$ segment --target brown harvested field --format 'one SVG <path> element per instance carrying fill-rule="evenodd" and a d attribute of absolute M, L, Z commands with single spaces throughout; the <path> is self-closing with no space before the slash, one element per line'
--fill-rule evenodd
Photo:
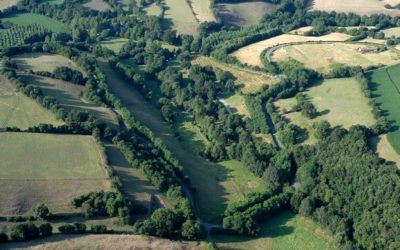
<path fill-rule="evenodd" d="M 241 90 L 245 93 L 254 93 L 260 90 L 262 86 L 267 85 L 271 85 L 276 83 L 280 80 L 271 75 L 259 72 L 254 70 L 242 68 L 234 65 L 225 64 L 217 61 L 209 57 L 201 56 L 193 60 L 191 64 L 197 64 L 203 66 L 210 66 L 230 73 L 236 77 L 236 84 L 242 87 Z"/>
<path fill-rule="evenodd" d="M 208 250 L 206 242 L 184 241 L 175 241 L 153 237 L 138 235 L 55 235 L 48 238 L 44 238 L 22 243 L 10 243 L 2 245 L 2 249 L 7 250 L 16 249 L 47 250 L 55 250 L 59 249 L 68 250 L 76 250 L 80 249 L 93 250 L 143 250 L 147 249 L 168 250 Z"/>
<path fill-rule="evenodd" d="M 400 156 L 394 149 L 388 140 L 387 136 L 386 134 L 378 137 L 375 137 L 371 139 L 370 143 L 373 149 L 373 150 L 377 152 L 381 158 L 385 159 L 385 160 L 393 162 L 400 168 Z"/>
<path fill-rule="evenodd" d="M 344 41 L 350 38 L 351 36 L 346 34 L 338 33 L 331 33 L 326 35 L 318 37 L 303 36 L 297 35 L 285 34 L 268 39 L 258 42 L 252 44 L 244 47 L 234 52 L 233 55 L 237 57 L 238 60 L 242 63 L 255 66 L 263 66 L 260 57 L 262 53 L 265 49 L 273 47 L 282 44 L 294 42 L 319 41 Z"/>
<path fill-rule="evenodd" d="M 94 10 L 101 11 L 111 10 L 112 8 L 108 3 L 103 0 L 90 0 L 83 4 L 84 7 Z"/>
<path fill-rule="evenodd" d="M 353 12 L 362 15 L 385 14 L 387 15 L 396 16 L 400 14 L 400 10 L 394 9 L 386 9 L 384 6 L 387 4 L 394 6 L 400 3 L 400 0 L 351 0 L 353 1 L 345 0 L 312 0 L 310 5 L 311 10 L 332 11 L 348 13 Z"/>
<path fill-rule="evenodd" d="M 1 0 L 0 3 L 0 11 L 12 6 L 16 5 L 19 1 L 20 0 Z"/>

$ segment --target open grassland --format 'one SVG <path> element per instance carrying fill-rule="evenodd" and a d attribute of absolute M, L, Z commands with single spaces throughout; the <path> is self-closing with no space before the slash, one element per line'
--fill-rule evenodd
<path fill-rule="evenodd" d="M 319 114 L 316 118 L 312 119 L 307 118 L 299 112 L 291 112 L 292 109 L 296 102 L 295 98 L 278 100 L 275 103 L 281 113 L 288 119 L 295 124 L 312 132 L 312 124 L 326 119 L 332 126 L 341 126 L 348 128 L 353 125 L 360 124 L 360 125 L 371 126 L 375 124 L 375 120 L 371 108 L 368 103 L 368 99 L 364 95 L 358 82 L 353 78 L 342 78 L 340 79 L 328 79 L 317 85 L 308 89 L 305 93 L 306 95 L 316 108 Z M 312 135 L 306 143 L 312 143 L 315 141 Z"/>
<path fill-rule="evenodd" d="M 245 26 L 258 23 L 262 18 L 262 17 L 268 13 L 271 13 L 277 9 L 278 5 L 264 2 L 262 1 L 255 1 L 253 2 L 231 3 L 226 3 L 216 4 L 215 8 L 216 7 L 218 15 L 223 21 L 226 24 L 236 26 Z"/>
<path fill-rule="evenodd" d="M 106 1 L 102 0 L 88 0 L 87 2 L 82 5 L 85 7 L 93 10 L 102 11 L 110 10 L 112 9 L 111 7 Z"/>
<path fill-rule="evenodd" d="M 83 99 L 83 95 L 84 87 L 80 85 L 73 84 L 63 81 L 50 78 L 33 75 L 26 74 L 21 76 L 24 82 L 34 84 L 41 88 L 41 89 L 45 95 L 54 97 L 61 105 L 67 109 L 73 109 L 86 111 L 95 116 L 100 121 L 108 124 L 118 126 L 118 120 L 116 114 L 111 110 L 107 108 L 99 106 L 93 103 L 87 101 Z"/>
<path fill-rule="evenodd" d="M 46 109 L 42 107 L 37 103 L 33 100 L 26 96 L 21 93 L 17 92 L 16 88 L 6 79 L 2 76 L 0 76 L 0 128 L 11 127 L 17 127 L 21 129 L 26 129 L 30 127 L 39 125 L 40 124 L 47 124 L 60 125 L 64 123 L 56 119 L 55 115 Z"/>
<path fill-rule="evenodd" d="M 399 60 L 400 56 L 396 50 L 388 50 L 378 53 L 365 53 L 365 54 L 358 52 L 358 48 L 366 47 L 367 45 L 362 44 L 338 43 L 330 43 L 328 44 L 305 44 L 286 46 L 275 51 L 272 55 L 271 60 L 277 62 L 281 62 L 291 58 L 303 63 L 305 67 L 313 69 L 322 73 L 328 73 L 335 64 L 342 64 L 352 66 L 360 66 L 364 68 L 371 66 L 376 66 L 381 64 L 388 65 L 392 64 Z"/>
<path fill-rule="evenodd" d="M 28 53 L 22 54 L 13 57 L 17 64 L 19 69 L 26 71 L 32 70 L 35 71 L 45 71 L 52 72 L 58 67 L 62 67 L 62 66 L 71 68 L 79 71 L 85 75 L 85 73 L 76 63 L 65 57 L 60 55 L 55 54 L 41 53 Z"/>
<path fill-rule="evenodd" d="M 0 11 L 8 8 L 15 5 L 20 1 L 18 0 L 3 0 L 1 1 L 0 2 Z"/>
<path fill-rule="evenodd" d="M 104 166 L 104 160 L 99 148 L 93 138 L 89 136 L 82 136 L 18 133 L 0 133 L 0 164 L 1 174 L 0 183 L 2 187 L 0 209 L 0 214 L 19 214 L 28 212 L 39 202 L 47 203 L 53 212 L 68 210 L 68 205 L 73 197 L 93 191 L 108 189 L 109 184 Z"/>
<path fill-rule="evenodd" d="M 237 57 L 240 62 L 251 65 L 258 66 L 263 66 L 260 57 L 262 53 L 265 49 L 273 47 L 282 44 L 295 42 L 318 41 L 344 41 L 351 37 L 347 34 L 337 33 L 330 33 L 330 34 L 318 37 L 304 36 L 297 35 L 285 34 L 268 39 L 246 46 L 234 52 L 233 55 Z"/>
<path fill-rule="evenodd" d="M 399 100 L 400 94 L 400 64 L 385 68 L 379 69 L 368 73 L 367 76 L 369 80 L 370 87 L 372 91 L 373 97 L 375 101 L 385 113 L 384 113 L 389 121 L 391 125 L 391 129 L 387 136 L 388 136 L 388 140 L 393 147 L 397 153 L 400 153 L 400 108 L 400 104 Z"/>
<path fill-rule="evenodd" d="M 207 244 L 203 242 L 187 241 L 175 241 L 140 235 L 56 235 L 49 238 L 45 238 L 23 243 L 11 243 L 3 245 L 5 250 L 17 249 L 44 250 L 54 250 L 58 249 L 71 250 L 81 249 L 94 250 L 119 250 L 123 249 L 125 250 L 129 249 L 133 250 L 146 249 L 173 250 L 173 249 L 188 250 L 207 250 Z"/>
<path fill-rule="evenodd" d="M 226 64 L 219 62 L 209 57 L 200 56 L 193 60 L 191 64 L 197 64 L 203 66 L 210 66 L 215 69 L 219 69 L 231 73 L 236 79 L 235 83 L 239 86 L 244 93 L 253 93 L 257 92 L 265 85 L 269 85 L 277 83 L 279 80 L 271 75 L 266 74 L 261 72 L 249 69 L 242 68 L 237 66 Z"/>
<path fill-rule="evenodd" d="M 63 33 L 68 33 L 70 32 L 69 27 L 65 24 L 61 22 L 43 15 L 28 13 L 24 13 L 20 14 L 14 14 L 0 19 L 3 22 L 10 22 L 17 25 L 27 26 L 28 25 L 37 24 L 42 26 L 50 31 L 54 32 Z"/>
<path fill-rule="evenodd" d="M 228 235 L 218 235 L 211 237 L 213 238 L 220 250 L 237 249 L 243 249 L 262 250 L 266 249 L 281 250 L 301 250 L 305 249 L 310 250 L 329 250 L 338 249 L 331 235 L 310 219 L 299 215 L 296 215 L 291 212 L 287 211 L 268 220 L 268 222 L 263 225 L 258 237 L 248 237 Z"/>
<path fill-rule="evenodd" d="M 227 105 L 231 112 L 236 113 L 244 117 L 249 118 L 250 116 L 250 114 L 248 110 L 245 102 L 245 98 L 241 95 L 240 94 L 236 94 L 222 100 L 225 105 Z"/>
<path fill-rule="evenodd" d="M 382 39 L 368 38 L 366 38 L 359 41 L 360 42 L 370 43 L 377 44 L 386 45 L 386 40 Z"/>
<path fill-rule="evenodd" d="M 106 145 L 106 151 L 109 164 L 109 167 L 115 170 L 121 180 L 123 185 L 122 188 L 123 193 L 130 199 L 144 206 L 150 210 L 151 208 L 163 206 L 164 207 L 169 205 L 163 194 L 156 189 L 146 178 L 141 172 L 140 170 L 131 166 L 130 165 L 122 154 L 115 146 L 111 145 Z"/>
<path fill-rule="evenodd" d="M 101 42 L 101 46 L 111 50 L 115 52 L 115 53 L 119 53 L 122 48 L 129 40 L 125 38 L 115 38 L 117 39 L 112 39 L 103 41 Z"/>
<path fill-rule="evenodd" d="M 350 13 L 350 12 L 362 15 L 384 14 L 394 16 L 400 15 L 400 11 L 396 9 L 386 9 L 384 4 L 389 4 L 393 6 L 400 3 L 400 0 L 354 0 L 350 1 L 346 0 L 334 0 L 330 1 L 324 0 L 312 0 L 310 6 L 312 10 L 331 11 Z"/>
<path fill-rule="evenodd" d="M 46 2 L 50 2 L 48 3 L 58 5 L 64 3 L 64 0 L 46 0 Z"/>
<path fill-rule="evenodd" d="M 386 38 L 390 38 L 393 37 L 397 38 L 400 37 L 400 27 L 394 27 L 396 28 L 391 28 L 383 30 L 383 34 L 384 33 Z"/>
<path fill-rule="evenodd" d="M 178 34 L 183 34 L 194 35 L 198 27 L 198 22 L 193 14 L 192 10 L 186 0 L 164 0 L 167 7 L 165 14 L 165 18 L 170 20 L 173 25 L 173 29 L 175 29 Z"/>
<path fill-rule="evenodd" d="M 215 164 L 205 160 L 198 155 L 198 149 L 204 148 L 205 139 L 198 129 L 193 125 L 188 117 L 181 117 L 176 129 L 179 133 L 179 140 L 175 135 L 175 131 L 164 121 L 156 108 L 144 99 L 144 97 L 125 82 L 113 71 L 107 63 L 99 61 L 100 66 L 107 76 L 109 87 L 112 92 L 121 99 L 122 103 L 127 107 L 138 120 L 150 128 L 158 137 L 162 139 L 167 146 L 176 156 L 184 168 L 184 174 L 188 176 L 193 185 L 196 189 L 194 195 L 202 218 L 210 221 L 218 219 L 222 212 L 225 210 L 227 203 L 241 198 L 246 193 L 263 189 L 263 183 L 260 179 L 256 178 L 240 163 L 232 161 Z"/>
<path fill-rule="evenodd" d="M 378 153 L 380 157 L 388 161 L 393 162 L 399 167 L 400 167 L 400 154 L 397 153 L 389 142 L 386 134 L 384 135 L 374 137 L 370 140 L 370 144 L 371 144 L 373 150 Z"/>
<path fill-rule="evenodd" d="M 155 3 L 154 3 L 150 5 L 145 8 L 144 7 L 144 11 L 145 11 L 147 15 L 160 16 L 162 12 L 161 8 Z"/>
<path fill-rule="evenodd" d="M 307 32 L 312 30 L 314 28 L 311 26 L 307 26 L 303 27 L 290 31 L 289 34 L 298 35 L 303 35 Z"/>
<path fill-rule="evenodd" d="M 216 21 L 213 12 L 211 8 L 211 0 L 189 0 L 194 13 L 195 13 L 196 17 L 199 22 L 209 22 Z"/>

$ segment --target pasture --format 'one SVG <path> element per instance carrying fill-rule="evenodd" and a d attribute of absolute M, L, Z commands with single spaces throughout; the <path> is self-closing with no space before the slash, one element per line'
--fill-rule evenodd
<path fill-rule="evenodd" d="M 49 206 L 52 212 L 69 211 L 69 203 L 73 197 L 94 191 L 105 190 L 109 189 L 109 183 L 107 174 L 104 168 L 104 160 L 101 152 L 94 139 L 88 136 L 17 133 L 0 133 L 0 167 L 2 175 L 0 181 L 2 187 L 0 209 L 0 214 L 6 215 L 28 213 L 38 202 L 44 202 Z"/>
<path fill-rule="evenodd" d="M 88 0 L 87 2 L 82 5 L 85 7 L 94 10 L 100 11 L 104 11 L 111 10 L 112 8 L 106 1 L 102 0 Z"/>
<path fill-rule="evenodd" d="M 161 8 L 155 3 L 154 3 L 150 5 L 145 8 L 144 7 L 144 11 L 145 11 L 147 15 L 160 16 L 162 12 Z"/>
<path fill-rule="evenodd" d="M 390 38 L 393 37 L 397 38 L 400 37 L 400 27 L 396 27 L 392 28 L 386 29 L 382 31 L 385 35 L 386 38 Z"/>
<path fill-rule="evenodd" d="M 23 13 L 21 14 L 15 14 L 4 17 L 0 19 L 3 22 L 8 22 L 12 23 L 16 25 L 26 26 L 34 24 L 40 25 L 44 27 L 46 29 L 53 32 L 62 33 L 70 33 L 69 27 L 65 24 L 57 20 L 50 18 L 46 16 L 37 14 L 29 13 Z"/>
<path fill-rule="evenodd" d="M 83 95 L 84 87 L 80 85 L 77 85 L 62 81 L 50 78 L 26 74 L 27 75 L 22 75 L 22 79 L 24 82 L 33 84 L 41 88 L 41 89 L 45 95 L 54 97 L 58 102 L 58 103 L 64 107 L 68 110 L 74 109 L 79 110 L 86 111 L 93 115 L 100 121 L 114 126 L 118 126 L 118 120 L 116 114 L 108 108 L 99 106 L 93 103 L 87 101 L 83 99 Z"/>
<path fill-rule="evenodd" d="M 318 10 L 330 12 L 333 11 L 339 12 L 350 13 L 350 12 L 362 15 L 367 15 L 369 16 L 375 14 L 384 14 L 392 16 L 396 16 L 400 14 L 400 10 L 394 9 L 388 9 L 384 7 L 387 3 L 393 6 L 400 3 L 400 0 L 354 0 L 350 1 L 346 0 L 335 0 L 331 1 L 321 0 L 312 0 L 310 6 L 311 10 Z"/>
<path fill-rule="evenodd" d="M 350 35 L 339 33 L 331 33 L 326 35 L 318 37 L 304 36 L 297 35 L 287 34 L 280 35 L 275 37 L 251 44 L 240 49 L 234 52 L 233 54 L 241 63 L 256 66 L 262 67 L 263 65 L 260 57 L 262 53 L 265 49 L 273 47 L 278 45 L 296 42 L 319 41 L 344 41 L 351 37 Z"/>
<path fill-rule="evenodd" d="M 219 69 L 231 73 L 236 79 L 235 83 L 238 85 L 243 93 L 253 93 L 257 92 L 265 85 L 269 85 L 277 83 L 279 80 L 271 75 L 267 74 L 257 71 L 232 65 L 222 63 L 210 57 L 200 56 L 193 60 L 191 64 L 196 64 L 202 66 L 210 66 L 215 69 Z"/>
<path fill-rule="evenodd" d="M 100 43 L 102 47 L 104 47 L 113 51 L 116 53 L 119 53 L 122 48 L 129 40 L 130 39 L 122 38 L 117 38 L 113 39 L 105 40 Z"/>
<path fill-rule="evenodd" d="M 52 72 L 58 67 L 68 67 L 79 71 L 85 75 L 85 73 L 76 63 L 69 59 L 63 56 L 55 54 L 43 53 L 27 53 L 25 54 L 20 54 L 12 58 L 16 61 L 16 62 L 20 70 L 27 71 L 31 70 L 34 71 L 45 71 Z"/>
<path fill-rule="evenodd" d="M 205 22 L 209 22 L 216 21 L 215 17 L 214 16 L 213 11 L 211 8 L 211 0 L 189 0 L 193 11 L 195 14 L 196 18 L 200 23 Z"/>
<path fill-rule="evenodd" d="M 400 167 L 400 154 L 397 153 L 389 142 L 388 139 L 387 135 L 385 134 L 386 135 L 382 135 L 374 137 L 370 140 L 370 143 L 373 150 L 378 153 L 380 157 L 388 161 L 393 162 L 399 167 Z"/>
<path fill-rule="evenodd" d="M 167 7 L 165 14 L 165 19 L 166 19 L 172 22 L 172 27 L 176 30 L 178 34 L 183 34 L 194 35 L 196 32 L 198 27 L 198 23 L 195 17 L 191 8 L 186 0 L 164 0 L 165 4 Z"/>
<path fill-rule="evenodd" d="M 8 81 L 4 76 L 0 76 L 0 128 L 11 127 L 17 127 L 21 129 L 26 129 L 30 127 L 39 125 L 40 124 L 46 124 L 61 125 L 64 123 L 60 120 L 56 119 L 55 115 L 48 110 L 44 108 L 37 103 L 33 100 L 28 97 L 17 91 L 13 84 Z"/>
<path fill-rule="evenodd" d="M 303 27 L 290 31 L 289 34 L 298 35 L 305 35 L 305 33 L 310 31 L 314 28 L 311 26 L 307 26 Z"/>
<path fill-rule="evenodd" d="M 286 211 L 268 220 L 262 227 L 258 236 L 254 237 L 250 237 L 231 235 L 213 235 L 212 238 L 216 243 L 219 249 L 225 250 L 230 249 L 248 249 L 261 250 L 265 249 L 284 250 L 288 249 L 295 250 L 301 250 L 305 249 L 310 250 L 330 250 L 339 249 L 334 240 L 332 235 L 310 219 L 302 216 L 293 214 L 292 212 Z"/>
<path fill-rule="evenodd" d="M 231 3 L 224 3 L 216 4 L 216 8 L 218 15 L 223 21 L 225 24 L 242 27 L 258 23 L 262 18 L 262 17 L 268 13 L 271 13 L 277 9 L 279 5 L 264 2 L 262 1 L 255 1 L 251 2 Z"/>
<path fill-rule="evenodd" d="M 378 53 L 362 53 L 358 52 L 358 48 L 366 47 L 371 45 L 347 43 L 325 43 L 323 44 L 305 44 L 285 46 L 272 53 L 271 60 L 277 62 L 281 62 L 290 59 L 294 59 L 304 64 L 304 66 L 322 73 L 327 73 L 331 71 L 332 67 L 338 64 L 342 64 L 350 66 L 360 66 L 364 68 L 371 66 L 377 66 L 382 64 L 387 65 L 393 64 L 400 59 L 400 55 L 394 50 L 388 50 Z"/>
<path fill-rule="evenodd" d="M 8 8 L 15 5 L 20 1 L 18 0 L 3 0 L 1 1 L 0 2 L 0 11 Z"/>
<path fill-rule="evenodd" d="M 292 112 L 292 109 L 296 102 L 295 98 L 278 100 L 275 103 L 281 113 L 288 119 L 295 124 L 311 132 L 313 123 L 325 120 L 329 122 L 333 126 L 341 126 L 348 128 L 354 125 L 358 124 L 367 126 L 371 126 L 375 124 L 375 119 L 372 113 L 372 108 L 368 105 L 368 100 L 364 95 L 358 82 L 353 78 L 341 78 L 339 79 L 327 79 L 304 92 L 309 99 L 314 105 L 319 113 L 317 117 L 313 119 L 306 118 L 299 112 Z M 308 143 L 313 143 L 314 141 L 313 137 L 309 137 Z"/>
<path fill-rule="evenodd" d="M 388 140 L 395 150 L 396 152 L 400 154 L 400 114 L 399 110 L 400 106 L 399 102 L 400 90 L 400 65 L 398 64 L 386 68 L 382 68 L 374 71 L 368 72 L 367 75 L 374 100 L 385 113 L 384 114 L 390 122 L 391 128 L 387 136 Z"/>
<path fill-rule="evenodd" d="M 250 113 L 247 108 L 245 100 L 245 99 L 246 98 L 239 94 L 235 94 L 235 95 L 230 96 L 227 98 L 223 99 L 223 103 L 228 106 L 231 111 L 231 112 L 236 113 L 246 118 L 248 118 L 250 117 Z"/>
<path fill-rule="evenodd" d="M 75 236 L 71 235 L 56 235 L 27 242 L 19 243 L 13 243 L 3 244 L 2 246 L 6 250 L 17 249 L 44 250 L 51 250 L 62 249 L 66 250 L 85 249 L 107 249 L 111 250 L 124 249 L 150 249 L 169 250 L 173 249 L 192 250 L 208 250 L 206 242 L 186 241 L 176 241 L 141 235 L 122 235 L 110 234 L 108 235 L 79 235 Z"/>

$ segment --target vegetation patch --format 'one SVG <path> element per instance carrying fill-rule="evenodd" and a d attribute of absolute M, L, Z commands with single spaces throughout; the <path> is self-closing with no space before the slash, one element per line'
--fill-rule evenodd
<path fill-rule="evenodd" d="M 84 7 L 95 10 L 100 11 L 104 11 L 113 9 L 111 7 L 106 1 L 102 0 L 88 0 L 87 2 L 83 4 Z"/>
<path fill-rule="evenodd" d="M 322 73 L 327 73 L 337 64 L 342 64 L 350 66 L 360 66 L 364 68 L 371 66 L 377 66 L 382 64 L 387 65 L 393 64 L 400 59 L 399 54 L 394 50 L 387 50 L 383 52 L 373 53 L 362 53 L 358 51 L 359 48 L 368 47 L 372 47 L 365 44 L 335 43 L 330 43 L 328 44 L 324 43 L 322 44 L 305 44 L 285 46 L 273 52 L 271 59 L 273 61 L 279 62 L 287 60 L 291 58 L 303 63 L 305 67 L 313 69 Z"/>
<path fill-rule="evenodd" d="M 214 16 L 213 11 L 211 8 L 211 0 L 189 0 L 194 13 L 195 13 L 196 19 L 200 22 L 211 22 L 216 21 L 215 17 Z"/>
<path fill-rule="evenodd" d="M 248 118 L 246 117 L 250 117 L 250 113 L 246 106 L 245 97 L 242 96 L 244 95 L 236 94 L 224 99 L 223 98 L 223 103 L 229 107 L 226 108 L 229 108 L 230 112 L 237 113 L 242 116 Z"/>
<path fill-rule="evenodd" d="M 158 5 L 155 3 L 152 4 L 144 8 L 144 12 L 145 11 L 147 15 L 160 16 L 162 12 L 162 10 L 159 5 Z"/>
<path fill-rule="evenodd" d="M 218 16 L 222 19 L 225 24 L 236 26 L 240 26 L 240 27 L 258 23 L 262 18 L 265 15 L 274 11 L 278 8 L 278 5 L 264 2 L 262 1 L 255 1 L 251 2 L 231 3 L 226 3 L 216 4 L 216 8 L 218 13 Z"/>
<path fill-rule="evenodd" d="M 0 181 L 3 189 L 1 196 L 0 214 L 22 214 L 31 210 L 37 203 L 42 202 L 48 205 L 53 212 L 69 210 L 69 203 L 73 197 L 91 192 L 109 189 L 108 177 L 104 166 L 105 162 L 97 144 L 92 137 L 82 136 L 19 133 L 0 133 L 0 157 L 3 161 L 0 165 L 2 176 Z"/>
<path fill-rule="evenodd" d="M 122 48 L 129 40 L 130 39 L 122 38 L 115 38 L 117 39 L 112 39 L 103 41 L 101 42 L 101 46 L 111 50 L 115 52 L 115 53 L 119 53 Z"/>
<path fill-rule="evenodd" d="M 1 1 L 0 2 L 0 11 L 8 8 L 15 5 L 20 1 L 18 0 L 3 0 Z"/>
<path fill-rule="evenodd" d="M 322 249 L 329 250 L 338 249 L 331 235 L 322 229 L 322 227 L 315 223 L 310 219 L 302 216 L 293 214 L 292 212 L 287 211 L 268 220 L 262 227 L 258 236 L 256 237 L 250 237 L 227 235 L 218 235 L 212 236 L 212 238 L 220 249 L 253 249 L 257 250 L 268 249 L 280 250 L 291 249 L 303 249 L 318 250 Z"/>
<path fill-rule="evenodd" d="M 165 18 L 170 20 L 173 25 L 173 29 L 175 29 L 178 34 L 183 34 L 194 35 L 196 32 L 198 27 L 198 23 L 195 17 L 191 8 L 186 0 L 164 0 L 167 7 L 165 14 Z"/>
<path fill-rule="evenodd" d="M 386 38 L 396 37 L 394 38 L 400 37 L 400 27 L 394 27 L 396 28 L 392 28 L 386 29 L 382 31 L 385 35 Z"/>
<path fill-rule="evenodd" d="M 385 159 L 386 160 L 395 163 L 399 168 L 400 166 L 400 154 L 397 153 L 389 142 L 386 134 L 379 136 L 375 137 L 370 140 L 370 143 L 373 149 L 378 153 L 380 157 Z"/>
<path fill-rule="evenodd" d="M 21 129 L 26 129 L 30 127 L 39 125 L 40 124 L 46 124 L 61 125 L 64 123 L 61 121 L 56 119 L 55 115 L 50 112 L 28 97 L 21 93 L 17 92 L 16 88 L 6 79 L 0 75 L 0 128 L 11 127 L 17 127 Z"/>
<path fill-rule="evenodd" d="M 270 48 L 276 46 L 280 44 L 284 44 L 296 42 L 319 41 L 344 41 L 352 37 L 346 34 L 338 33 L 330 33 L 330 34 L 318 37 L 304 36 L 297 35 L 285 34 L 268 39 L 246 46 L 240 49 L 233 53 L 234 57 L 235 55 L 241 63 L 247 64 L 255 66 L 263 66 L 260 57 L 262 53 L 265 49 Z"/>
<path fill-rule="evenodd" d="M 330 12 L 332 11 L 348 13 L 354 13 L 362 15 L 384 14 L 394 16 L 400 15 L 400 11 L 396 9 L 389 9 L 385 8 L 385 4 L 392 4 L 394 5 L 400 3 L 396 0 L 355 0 L 351 1 L 345 0 L 335 0 L 331 1 L 321 0 L 312 0 L 311 3 L 311 10 L 318 10 Z"/>
<path fill-rule="evenodd" d="M 68 33 L 70 32 L 69 27 L 65 24 L 61 22 L 43 15 L 36 14 L 30 13 L 24 13 L 22 14 L 14 14 L 0 19 L 3 22 L 8 22 L 12 23 L 16 25 L 26 26 L 35 24 L 43 26 L 46 29 L 53 32 L 64 33 Z"/>

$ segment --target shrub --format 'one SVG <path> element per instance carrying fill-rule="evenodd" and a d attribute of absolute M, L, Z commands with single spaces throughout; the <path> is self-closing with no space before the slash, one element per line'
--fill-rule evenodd
<path fill-rule="evenodd" d="M 2 232 L 0 232 L 0 243 L 4 243 L 8 241 L 8 237 L 6 233 Z"/>
<path fill-rule="evenodd" d="M 95 234 L 103 234 L 108 232 L 107 227 L 104 225 L 92 225 L 90 231 Z"/>
<path fill-rule="evenodd" d="M 47 206 L 45 204 L 41 203 L 36 205 L 33 211 L 34 217 L 38 219 L 45 219 L 49 214 L 49 210 Z"/>
<path fill-rule="evenodd" d="M 41 236 L 50 236 L 52 233 L 53 228 L 52 227 L 49 223 L 44 223 L 46 224 L 41 224 L 39 227 L 39 231 Z"/>
<path fill-rule="evenodd" d="M 39 229 L 32 223 L 27 223 L 23 224 L 13 225 L 10 230 L 10 238 L 11 240 L 19 242 L 20 241 L 24 241 L 34 239 L 39 237 Z"/>

